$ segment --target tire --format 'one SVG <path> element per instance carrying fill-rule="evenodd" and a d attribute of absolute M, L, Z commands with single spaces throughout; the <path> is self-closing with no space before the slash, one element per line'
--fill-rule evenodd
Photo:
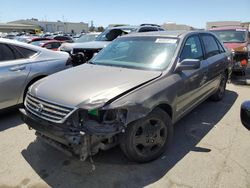
<path fill-rule="evenodd" d="M 225 94 L 226 88 L 227 79 L 227 75 L 228 74 L 225 73 L 221 74 L 221 78 L 220 82 L 219 87 L 216 92 L 217 93 L 215 93 L 209 98 L 213 101 L 217 101 L 215 102 L 220 101 L 223 99 L 223 98 Z"/>
<path fill-rule="evenodd" d="M 159 108 L 156 108 L 146 117 L 131 123 L 126 130 L 126 132 L 121 135 L 120 139 L 120 145 L 121 149 L 128 159 L 132 161 L 142 163 L 151 161 L 159 157 L 166 149 L 170 144 L 172 140 L 173 136 L 173 128 L 171 119 L 167 113 Z"/>

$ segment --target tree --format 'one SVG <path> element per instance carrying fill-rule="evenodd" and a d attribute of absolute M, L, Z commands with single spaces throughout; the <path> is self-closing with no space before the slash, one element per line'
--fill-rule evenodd
<path fill-rule="evenodd" d="M 98 32 L 103 32 L 104 31 L 104 27 L 103 26 L 99 26 L 97 29 Z"/>

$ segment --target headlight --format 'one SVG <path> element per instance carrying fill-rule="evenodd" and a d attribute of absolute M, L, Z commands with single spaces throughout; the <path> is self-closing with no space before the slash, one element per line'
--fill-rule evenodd
<path fill-rule="evenodd" d="M 127 110 L 121 109 L 110 109 L 112 110 L 108 110 L 104 111 L 103 116 L 103 122 L 109 124 L 115 123 L 116 122 L 120 122 L 125 123 L 127 115 Z"/>
<path fill-rule="evenodd" d="M 116 110 L 107 110 L 106 112 L 105 110 L 103 117 L 103 121 L 106 123 L 111 123 L 115 122 L 118 118 L 118 114 Z"/>
<path fill-rule="evenodd" d="M 84 123 L 90 120 L 92 120 L 96 121 L 100 123 L 109 124 L 113 124 L 119 122 L 125 123 L 126 121 L 127 114 L 127 110 L 121 109 L 99 110 L 101 109 L 93 109 L 91 110 L 83 110 L 79 111 L 79 121 L 80 125 L 84 125 Z"/>
<path fill-rule="evenodd" d="M 243 50 L 245 52 L 249 51 L 248 50 L 248 47 L 244 47 Z"/>

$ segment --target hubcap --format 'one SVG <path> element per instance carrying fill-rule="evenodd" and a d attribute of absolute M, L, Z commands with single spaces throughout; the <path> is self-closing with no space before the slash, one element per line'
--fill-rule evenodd
<path fill-rule="evenodd" d="M 140 126 L 138 128 L 134 136 L 134 146 L 137 152 L 144 155 L 152 155 L 160 150 L 165 143 L 166 141 L 167 133 L 167 129 L 165 125 L 162 121 L 153 119 L 152 119 L 145 122 Z"/>

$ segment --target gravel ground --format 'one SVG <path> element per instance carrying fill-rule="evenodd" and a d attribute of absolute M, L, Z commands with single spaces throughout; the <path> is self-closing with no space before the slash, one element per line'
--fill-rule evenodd
<path fill-rule="evenodd" d="M 250 99 L 250 87 L 228 84 L 226 95 L 223 101 L 217 103 L 206 101 L 175 125 L 175 132 L 174 141 L 172 145 L 161 158 L 153 162 L 145 164 L 137 164 L 129 162 L 123 155 L 118 147 L 105 152 L 101 152 L 94 157 L 94 166 L 89 161 L 81 162 L 74 158 L 69 157 L 49 146 L 36 140 L 33 130 L 28 130 L 27 126 L 20 120 L 17 111 L 0 114 L 0 188 L 5 187 L 36 187 L 40 188 L 47 187 L 112 187 L 116 188 L 123 187 L 195 187 L 222 187 L 229 188 L 246 187 L 250 188 L 250 133 L 241 125 L 239 117 L 240 107 L 241 103 L 245 100 Z"/>

